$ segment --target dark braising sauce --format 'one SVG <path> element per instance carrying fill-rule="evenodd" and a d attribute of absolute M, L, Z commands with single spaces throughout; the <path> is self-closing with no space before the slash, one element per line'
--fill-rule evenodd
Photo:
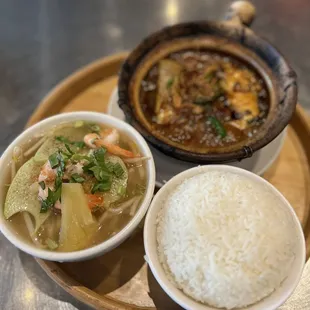
<path fill-rule="evenodd" d="M 251 68 L 235 58 L 222 54 L 198 50 L 196 51 L 183 51 L 172 54 L 158 62 L 147 74 L 142 82 L 140 93 L 140 100 L 143 113 L 150 124 L 154 133 L 167 139 L 183 148 L 202 152 L 207 149 L 225 147 L 253 137 L 265 120 L 269 109 L 269 97 L 266 85 L 261 77 Z"/>

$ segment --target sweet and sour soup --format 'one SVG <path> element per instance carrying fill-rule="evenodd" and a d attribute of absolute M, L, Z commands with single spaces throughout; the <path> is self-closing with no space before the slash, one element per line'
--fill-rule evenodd
<path fill-rule="evenodd" d="M 34 137 L 27 144 L 15 147 L 11 164 L 11 175 L 8 179 L 8 189 L 4 209 L 4 215 L 16 233 L 28 240 L 40 248 L 63 252 L 68 252 L 88 248 L 104 241 L 120 231 L 136 213 L 144 196 L 147 180 L 145 161 L 149 159 L 141 156 L 135 142 L 124 133 L 102 124 L 80 121 L 60 124 L 38 137 Z"/>
<path fill-rule="evenodd" d="M 140 102 L 142 111 L 147 121 L 151 125 L 153 134 L 162 140 L 169 140 L 169 144 L 182 149 L 202 153 L 209 152 L 251 139 L 258 131 L 261 125 L 265 122 L 269 108 L 269 96 L 267 87 L 264 81 L 253 68 L 236 58 L 222 53 L 200 49 L 194 50 L 184 50 L 172 53 L 162 59 L 151 68 L 143 79 L 140 91 Z"/>

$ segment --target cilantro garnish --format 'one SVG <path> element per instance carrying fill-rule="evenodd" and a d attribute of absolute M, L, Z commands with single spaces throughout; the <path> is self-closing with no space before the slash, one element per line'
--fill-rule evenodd
<path fill-rule="evenodd" d="M 102 192 L 110 190 L 111 186 L 111 179 L 108 179 L 110 180 L 104 182 L 100 182 L 95 184 L 94 185 L 91 190 L 91 193 L 94 194 L 96 192 Z"/>
<path fill-rule="evenodd" d="M 70 182 L 73 183 L 83 183 L 85 180 L 83 177 L 76 173 L 72 174 L 71 177 Z"/>
<path fill-rule="evenodd" d="M 42 201 L 40 212 L 43 213 L 47 212 L 50 208 L 54 206 L 57 201 L 60 200 L 61 196 L 62 179 L 64 174 L 65 166 L 65 161 L 63 156 L 61 152 L 59 150 L 58 152 L 54 153 L 49 156 L 49 161 L 52 168 L 52 169 L 56 169 L 55 189 L 53 190 L 52 191 L 49 187 L 48 190 L 48 195 L 46 199 Z M 43 186 L 41 183 L 40 185 L 43 190 Z M 44 185 L 44 190 L 45 188 L 45 183 Z"/>

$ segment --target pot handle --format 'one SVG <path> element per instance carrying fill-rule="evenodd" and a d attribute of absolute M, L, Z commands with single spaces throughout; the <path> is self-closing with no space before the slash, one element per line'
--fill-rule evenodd
<path fill-rule="evenodd" d="M 238 1 L 236 1 L 232 3 L 229 9 L 224 18 L 225 21 L 232 23 L 246 26 L 250 26 L 254 19 L 256 12 L 256 10 L 253 4 L 248 1 L 242 0 Z"/>

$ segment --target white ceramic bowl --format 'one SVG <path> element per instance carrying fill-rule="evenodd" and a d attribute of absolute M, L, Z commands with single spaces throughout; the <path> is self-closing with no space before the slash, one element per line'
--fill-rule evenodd
<path fill-rule="evenodd" d="M 129 237 L 142 220 L 149 206 L 154 192 L 155 182 L 155 169 L 152 154 L 147 144 L 142 136 L 132 127 L 126 123 L 108 115 L 91 112 L 75 112 L 71 113 L 60 114 L 46 119 L 27 129 L 14 140 L 4 152 L 0 160 L 0 216 L 0 230 L 8 240 L 21 250 L 36 257 L 48 260 L 63 262 L 66 261 L 77 261 L 86 260 L 103 254 L 113 249 Z M 93 247 L 78 251 L 72 252 L 53 252 L 37 248 L 32 244 L 25 241 L 17 235 L 4 217 L 3 212 L 5 197 L 5 193 L 4 188 L 6 172 L 10 167 L 10 163 L 12 156 L 13 148 L 26 142 L 36 133 L 43 132 L 56 125 L 61 123 L 79 120 L 91 121 L 108 125 L 118 129 L 124 132 L 136 142 L 143 155 L 151 158 L 146 164 L 148 177 L 147 184 L 147 191 L 139 209 L 130 222 L 118 233 L 109 239 Z"/>
<path fill-rule="evenodd" d="M 201 166 L 193 168 L 177 175 L 165 184 L 154 197 L 145 220 L 144 231 L 144 243 L 146 254 L 146 259 L 154 276 L 163 289 L 171 298 L 185 309 L 198 310 L 214 310 L 219 308 L 207 306 L 195 301 L 186 295 L 169 281 L 159 260 L 157 252 L 156 230 L 157 228 L 156 220 L 158 213 L 162 207 L 165 199 L 182 181 L 195 175 L 212 170 L 235 173 L 249 177 L 259 183 L 263 183 L 269 187 L 271 191 L 281 199 L 284 207 L 288 209 L 298 232 L 297 247 L 297 251 L 295 260 L 288 276 L 279 288 L 266 298 L 251 306 L 241 309 L 252 310 L 274 310 L 284 303 L 292 293 L 296 287 L 301 277 L 306 258 L 304 237 L 301 225 L 293 209 L 289 203 L 279 191 L 264 179 L 251 172 L 235 167 L 223 165 L 211 165 L 209 166 Z"/>

